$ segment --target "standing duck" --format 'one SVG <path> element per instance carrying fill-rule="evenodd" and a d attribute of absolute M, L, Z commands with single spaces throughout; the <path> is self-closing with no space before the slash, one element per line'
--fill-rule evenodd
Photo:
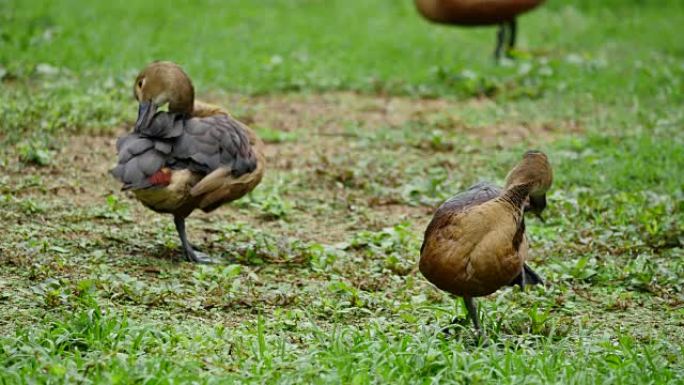
<path fill-rule="evenodd" d="M 516 17 L 540 5 L 545 0 L 415 0 L 415 5 L 422 16 L 433 22 L 452 25 L 469 26 L 499 25 L 499 30 L 497 34 L 497 43 L 495 51 L 495 58 L 499 60 L 505 43 L 507 55 L 515 47 L 517 28 Z"/>
<path fill-rule="evenodd" d="M 136 77 L 133 93 L 140 106 L 133 132 L 117 140 L 118 164 L 110 173 L 123 184 L 123 189 L 132 191 L 137 199 L 155 212 L 172 214 L 185 256 L 189 261 L 201 263 L 214 262 L 208 256 L 194 249 L 186 238 L 185 219 L 197 208 L 209 213 L 225 203 L 238 199 L 254 189 L 261 181 L 265 167 L 264 145 L 251 129 L 233 118 L 220 107 L 194 101 L 194 89 L 190 79 L 178 65 L 170 62 L 154 62 L 148 66 Z M 168 104 L 168 112 L 157 112 L 159 108 Z"/>
<path fill-rule="evenodd" d="M 541 283 L 541 278 L 525 263 L 528 250 L 523 213 L 526 209 L 540 216 L 546 205 L 545 195 L 552 182 L 552 169 L 545 154 L 538 151 L 527 151 L 519 164 L 509 172 L 504 189 L 485 183 L 480 183 L 449 199 L 438 208 L 425 232 L 419 265 L 419 269 L 426 279 L 440 289 L 457 296 L 463 297 L 469 315 L 478 333 L 482 333 L 474 297 L 486 296 L 505 286 Z"/>

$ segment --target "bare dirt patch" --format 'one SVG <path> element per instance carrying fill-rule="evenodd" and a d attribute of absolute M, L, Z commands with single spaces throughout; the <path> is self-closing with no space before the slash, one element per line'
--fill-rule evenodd
<path fill-rule="evenodd" d="M 475 136 L 487 141 L 503 139 L 536 140 L 548 140 L 560 134 L 577 133 L 584 131 L 576 122 L 545 122 L 510 120 L 491 125 L 473 125 L 465 123 L 465 115 L 474 110 L 484 110 L 496 107 L 496 102 L 488 99 L 470 99 L 463 101 L 443 99 L 418 99 L 391 96 L 381 97 L 344 92 L 344 93 L 310 94 L 290 94 L 249 98 L 235 95 L 219 99 L 215 96 L 208 96 L 211 101 L 225 106 L 246 123 L 286 131 L 306 130 L 306 132 L 324 134 L 344 134 L 350 126 L 371 130 L 383 127 L 398 127 L 411 122 L 421 125 L 435 126 L 450 131 L 455 131 Z"/>

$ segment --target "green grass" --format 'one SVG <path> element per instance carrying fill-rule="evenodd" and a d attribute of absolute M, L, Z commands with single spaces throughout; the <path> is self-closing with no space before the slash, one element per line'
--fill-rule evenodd
<path fill-rule="evenodd" d="M 409 0 L 175 2 L 159 8 L 149 3 L 0 0 L 0 222 L 4 231 L 0 244 L 0 383 L 408 383 L 657 384 L 684 383 L 684 251 L 684 117 L 681 108 L 684 97 L 684 4 L 680 1 L 553 1 L 520 19 L 520 58 L 497 67 L 491 60 L 495 30 L 436 27 L 419 18 Z M 114 162 L 114 138 L 129 126 L 137 110 L 130 93 L 135 72 L 155 58 L 181 62 L 195 82 L 199 95 L 225 106 L 253 126 L 269 144 L 269 171 L 255 193 L 209 216 L 195 214 L 189 222 L 192 240 L 207 252 L 227 260 L 222 266 L 197 266 L 179 261 L 178 241 L 170 219 L 147 211 L 119 190 L 106 171 Z M 478 301 L 491 344 L 478 346 L 468 327 L 445 339 L 439 329 L 465 310 L 448 296 L 433 289 L 416 270 L 418 249 L 433 206 L 481 178 L 501 182 L 511 165 L 531 146 L 547 151 L 556 172 L 545 223 L 527 221 L 533 266 L 550 285 L 525 291 L 505 290 Z"/>
<path fill-rule="evenodd" d="M 0 30 L 4 49 L 0 51 L 0 66 L 7 85 L 1 92 L 4 131 L 13 139 L 36 127 L 54 132 L 115 125 L 123 119 L 132 119 L 131 109 L 124 106 L 130 100 L 129 82 L 134 73 L 151 60 L 164 59 L 180 62 L 192 76 L 201 93 L 220 90 L 254 94 L 288 91 L 352 90 L 421 96 L 493 96 L 516 99 L 556 99 L 546 114 L 575 113 L 577 103 L 633 103 L 633 94 L 651 96 L 640 101 L 645 108 L 663 98 L 681 101 L 682 73 L 679 29 L 671 27 L 684 24 L 684 6 L 678 1 L 618 3 L 601 8 L 584 1 L 572 6 L 556 2 L 521 18 L 521 46 L 541 55 L 516 65 L 496 67 L 491 60 L 495 29 L 456 29 L 432 25 L 419 18 L 410 1 L 345 2 L 313 1 L 224 2 L 179 2 L 161 9 L 151 3 L 100 3 L 84 7 L 79 2 L 25 1 L 6 0 L 1 3 Z"/>

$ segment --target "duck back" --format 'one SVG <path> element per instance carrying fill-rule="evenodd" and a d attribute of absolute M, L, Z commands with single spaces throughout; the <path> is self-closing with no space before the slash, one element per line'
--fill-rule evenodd
<path fill-rule="evenodd" d="M 480 182 L 467 190 L 450 198 L 437 209 L 425 233 L 419 266 L 421 273 L 438 288 L 456 295 L 477 297 L 490 294 L 502 287 L 516 281 L 523 271 L 528 248 L 521 208 L 515 209 L 501 196 L 502 190 L 489 182 Z"/>

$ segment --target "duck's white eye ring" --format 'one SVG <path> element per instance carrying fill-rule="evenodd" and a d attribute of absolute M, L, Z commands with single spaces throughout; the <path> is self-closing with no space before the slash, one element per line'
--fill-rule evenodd
<path fill-rule="evenodd" d="M 137 88 L 142 88 L 142 87 L 144 83 L 144 79 L 140 79 L 142 80 L 139 80 L 137 86 L 139 87 Z"/>

